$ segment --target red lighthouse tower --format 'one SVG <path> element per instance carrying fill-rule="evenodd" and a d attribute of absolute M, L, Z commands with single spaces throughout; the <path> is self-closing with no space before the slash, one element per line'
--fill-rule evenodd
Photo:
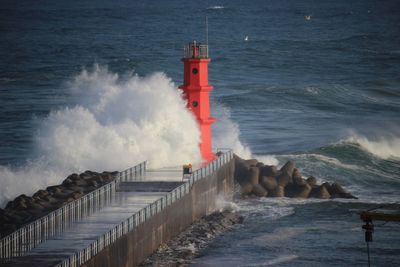
<path fill-rule="evenodd" d="M 202 156 L 205 161 L 210 161 L 216 158 L 212 151 L 212 145 L 211 124 L 215 122 L 216 120 L 210 116 L 209 92 L 214 88 L 208 84 L 208 64 L 211 60 L 208 56 L 208 45 L 199 44 L 195 42 L 187 44 L 184 48 L 184 57 L 182 60 L 184 64 L 184 84 L 179 87 L 179 88 L 183 89 L 185 97 L 187 100 L 187 106 L 193 113 L 195 115 L 200 127 L 201 133 L 201 139 L 200 148 Z"/>

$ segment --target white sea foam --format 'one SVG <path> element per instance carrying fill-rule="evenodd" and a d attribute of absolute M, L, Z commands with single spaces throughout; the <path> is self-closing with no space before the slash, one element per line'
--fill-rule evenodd
<path fill-rule="evenodd" d="M 295 199 L 281 198 L 258 198 L 254 199 L 243 200 L 239 202 L 239 210 L 243 212 L 247 216 L 257 216 L 257 217 L 261 216 L 263 220 L 273 220 L 288 216 L 294 213 L 294 208 L 290 204 L 297 203 L 301 203 Z M 308 201 L 307 199 L 302 201 Z"/>
<path fill-rule="evenodd" d="M 298 256 L 296 255 L 282 255 L 267 261 L 254 264 L 250 264 L 242 265 L 241 266 L 251 267 L 256 266 L 271 266 L 276 265 L 278 264 L 292 261 L 298 258 Z"/>
<path fill-rule="evenodd" d="M 256 237 L 254 240 L 257 243 L 264 244 L 268 243 L 269 244 L 277 242 L 284 242 L 295 237 L 300 235 L 304 233 L 309 228 L 303 227 L 281 227 L 283 228 L 279 228 L 275 229 L 272 233 L 267 233 Z"/>
<path fill-rule="evenodd" d="M 292 261 L 298 258 L 298 256 L 296 255 L 281 255 L 274 259 L 270 260 L 265 263 L 265 266 L 269 266 L 278 264 L 286 262 Z"/>
<path fill-rule="evenodd" d="M 145 77 L 129 74 L 122 76 L 111 72 L 105 67 L 95 65 L 91 71 L 84 70 L 69 82 L 69 86 L 76 103 L 72 106 L 53 111 L 40 122 L 40 126 L 34 136 L 35 152 L 29 163 L 17 169 L 0 165 L 0 205 L 20 194 L 31 194 L 40 188 L 59 183 L 70 173 L 84 171 L 88 169 L 96 171 L 111 170 L 122 170 L 147 159 L 151 167 L 160 167 L 178 165 L 189 162 L 195 163 L 201 161 L 198 145 L 200 138 L 198 127 L 193 116 L 187 109 L 181 94 L 172 81 L 162 73 L 156 73 Z M 247 158 L 251 154 L 249 149 L 240 143 L 238 126 L 230 121 L 229 111 L 221 112 L 217 111 L 218 120 L 214 138 L 216 146 L 232 148 L 239 154 Z"/>
<path fill-rule="evenodd" d="M 359 145 L 363 149 L 368 152 L 376 156 L 384 159 L 395 158 L 400 158 L 400 137 L 394 136 L 380 137 L 373 139 L 362 136 L 360 135 L 354 134 L 343 142 L 353 143 Z"/>
<path fill-rule="evenodd" d="M 158 167 L 172 165 L 180 165 L 187 162 L 200 162 L 200 155 L 198 147 L 199 138 L 199 131 L 194 117 L 186 108 L 180 92 L 171 81 L 163 73 L 157 73 L 143 78 L 132 74 L 122 78 L 108 71 L 105 67 L 95 66 L 92 71 L 84 71 L 76 77 L 70 84 L 71 90 L 76 97 L 77 105 L 51 112 L 49 116 L 42 121 L 40 127 L 35 135 L 35 156 L 30 163 L 16 170 L 5 167 L 0 168 L 1 185 L 0 190 L 0 200 L 1 204 L 21 193 L 30 194 L 40 188 L 60 182 L 68 173 L 82 171 L 89 169 L 97 171 L 110 170 L 122 170 L 145 160 L 149 161 L 151 167 Z"/>
<path fill-rule="evenodd" d="M 213 126 L 213 143 L 214 147 L 219 148 L 228 148 L 232 149 L 235 153 L 241 157 L 246 159 L 251 158 L 251 152 L 248 146 L 247 146 L 240 141 L 240 131 L 238 125 L 231 120 L 231 116 L 230 112 L 228 108 L 219 103 L 213 105 L 213 113 L 217 118 L 217 122 Z"/>
<path fill-rule="evenodd" d="M 200 158 L 198 146 L 199 139 L 199 131 L 193 115 L 186 109 L 184 101 L 181 96 L 181 91 L 176 89 L 175 85 L 163 73 L 157 73 L 143 78 L 133 75 L 121 78 L 116 74 L 111 73 L 104 67 L 96 66 L 92 72 L 84 71 L 71 82 L 71 87 L 78 101 L 78 105 L 52 112 L 48 118 L 43 122 L 36 137 L 38 154 L 43 155 L 48 155 L 48 160 L 54 165 L 59 165 L 63 168 L 73 166 L 80 170 L 89 169 L 99 170 L 103 169 L 114 170 L 120 170 L 131 166 L 136 163 L 147 159 L 152 167 L 159 167 L 173 165 L 180 165 L 186 162 L 199 162 Z"/>
<path fill-rule="evenodd" d="M 231 201 L 225 199 L 223 195 L 219 195 L 216 200 L 216 207 L 220 212 L 227 211 L 231 212 L 235 212 L 239 211 L 240 208 L 239 207 L 237 204 Z"/>
<path fill-rule="evenodd" d="M 310 154 L 302 154 L 302 156 L 308 157 L 312 157 L 320 161 L 343 168 L 352 170 L 356 170 L 360 169 L 360 167 L 356 165 L 348 164 L 346 164 L 335 158 L 334 158 L 319 154 L 315 154 L 314 153 Z"/>
<path fill-rule="evenodd" d="M 259 161 L 269 165 L 278 165 L 278 160 L 272 155 L 253 155 L 249 147 L 245 144 L 240 141 L 240 130 L 238 124 L 234 123 L 231 118 L 231 114 L 229 109 L 220 103 L 213 103 L 212 112 L 217 119 L 217 122 L 213 126 L 213 144 L 214 148 L 221 149 L 227 148 L 232 149 L 234 153 L 241 157 L 245 159 L 255 158 Z"/>
<path fill-rule="evenodd" d="M 254 156 L 254 155 L 252 156 L 258 160 L 258 161 L 263 163 L 267 165 L 278 165 L 279 163 L 278 159 L 275 156 L 271 155 L 258 155 Z"/>
<path fill-rule="evenodd" d="M 225 7 L 224 6 L 216 5 L 215 6 L 211 6 L 206 9 L 224 9 Z"/>

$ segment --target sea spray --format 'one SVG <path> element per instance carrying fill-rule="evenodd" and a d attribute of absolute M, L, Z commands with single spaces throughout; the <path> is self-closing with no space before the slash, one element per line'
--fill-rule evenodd
<path fill-rule="evenodd" d="M 31 194 L 40 189 L 50 185 L 60 183 L 68 174 L 87 170 L 104 171 L 122 170 L 147 159 L 150 167 L 177 166 L 188 162 L 195 163 L 201 161 L 198 145 L 200 138 L 199 130 L 194 117 L 186 108 L 186 104 L 182 97 L 182 93 L 164 73 L 156 73 L 143 77 L 130 73 L 121 76 L 110 71 L 104 66 L 94 65 L 93 70 L 84 70 L 68 82 L 69 91 L 73 99 L 73 103 L 66 107 L 51 111 L 49 115 L 40 122 L 34 137 L 35 151 L 25 165 L 18 168 L 0 166 L 0 205 L 20 194 Z M 239 141 L 239 127 L 230 120 L 230 114 L 228 109 L 219 105 L 213 105 L 214 113 L 218 120 L 213 132 L 214 147 L 231 148 L 240 155 L 247 157 L 251 154 L 250 150 Z"/>
<path fill-rule="evenodd" d="M 132 74 L 122 77 L 109 71 L 106 67 L 95 65 L 92 71 L 84 70 L 69 83 L 69 88 L 76 102 L 72 105 L 52 111 L 41 123 L 34 136 L 34 154 L 25 165 L 16 169 L 4 166 L 0 166 L 0 202 L 2 206 L 10 199 L 20 194 L 31 194 L 40 188 L 61 182 L 68 173 L 82 171 L 89 169 L 97 171 L 110 170 L 122 170 L 132 166 L 144 160 L 149 160 L 149 167 L 156 167 L 178 165 L 189 162 L 195 163 L 201 161 L 198 145 L 200 138 L 199 131 L 194 117 L 186 108 L 186 104 L 182 97 L 181 92 L 164 73 L 156 73 L 143 78 Z"/>
<path fill-rule="evenodd" d="M 238 155 L 244 158 L 251 158 L 251 151 L 249 147 L 240 141 L 240 130 L 238 125 L 231 120 L 230 110 L 222 104 L 213 102 L 212 111 L 213 115 L 217 118 L 217 122 L 213 126 L 213 146 L 216 148 L 226 148 L 231 149 Z"/>
<path fill-rule="evenodd" d="M 52 112 L 42 125 L 37 134 L 37 149 L 40 155 L 49 155 L 49 161 L 56 165 L 66 163 L 82 170 L 87 169 L 97 169 L 120 170 L 147 159 L 151 167 L 178 165 L 188 162 L 200 162 L 200 156 L 198 146 L 200 138 L 199 131 L 195 120 L 191 113 L 186 109 L 186 104 L 181 95 L 181 91 L 177 89 L 170 79 L 162 73 L 156 73 L 143 78 L 136 75 L 129 75 L 121 79 L 117 74 L 109 72 L 107 68 L 96 65 L 92 72 L 84 71 L 69 84 L 77 102 L 75 106 Z"/>

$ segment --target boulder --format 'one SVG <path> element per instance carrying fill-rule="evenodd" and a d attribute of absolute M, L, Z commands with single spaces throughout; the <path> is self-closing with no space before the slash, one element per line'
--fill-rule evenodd
<path fill-rule="evenodd" d="M 13 211 L 9 212 L 7 212 L 6 215 L 7 216 L 9 221 L 13 224 L 19 225 L 23 223 L 24 221 L 23 217 L 20 215 Z"/>
<path fill-rule="evenodd" d="M 266 197 L 268 193 L 267 190 L 266 190 L 259 184 L 255 184 L 254 186 L 253 184 L 253 189 L 252 191 L 256 196 L 261 197 Z"/>
<path fill-rule="evenodd" d="M 291 197 L 298 198 L 308 198 L 312 189 L 311 186 L 306 183 L 305 183 L 301 185 L 296 185 L 295 184 L 296 188 L 293 193 L 293 196 Z"/>
<path fill-rule="evenodd" d="M 66 194 L 70 194 L 74 193 L 74 191 L 67 187 L 65 187 L 64 189 L 63 187 L 62 193 Z"/>
<path fill-rule="evenodd" d="M 15 203 L 15 199 L 14 202 L 13 210 L 24 210 L 28 208 L 28 206 L 26 202 L 24 201 L 19 201 Z"/>
<path fill-rule="evenodd" d="M 248 159 L 250 160 L 245 160 L 245 162 L 248 166 L 252 167 L 252 166 L 256 167 L 258 163 L 258 160 L 254 159 Z"/>
<path fill-rule="evenodd" d="M 50 195 L 49 195 L 45 197 L 44 196 L 43 200 L 48 202 L 49 203 L 53 204 L 58 202 L 58 200 L 52 196 Z"/>
<path fill-rule="evenodd" d="M 265 165 L 263 164 L 265 163 L 260 162 L 259 161 L 256 165 L 256 167 L 260 168 Z"/>
<path fill-rule="evenodd" d="M 69 186 L 65 188 L 73 192 L 84 191 L 87 186 L 86 185 L 84 186 L 78 186 L 74 184 L 72 184 Z"/>
<path fill-rule="evenodd" d="M 26 194 L 22 194 L 20 195 L 13 200 L 18 202 L 21 201 L 25 201 L 30 199 L 31 198 L 25 195 Z"/>
<path fill-rule="evenodd" d="M 99 186 L 98 182 L 95 180 L 90 180 L 88 183 L 88 185 L 96 188 Z"/>
<path fill-rule="evenodd" d="M 250 167 L 249 171 L 249 175 L 248 180 L 251 184 L 255 185 L 259 184 L 259 168 L 257 167 Z"/>
<path fill-rule="evenodd" d="M 14 202 L 13 201 L 9 201 L 9 203 L 8 201 L 5 207 L 6 210 L 11 209 L 14 207 Z"/>
<path fill-rule="evenodd" d="M 74 198 L 70 197 L 69 197 L 64 200 L 65 202 L 64 203 L 66 204 L 71 202 L 75 200 Z"/>
<path fill-rule="evenodd" d="M 51 196 L 57 199 L 58 199 L 59 202 L 61 198 L 62 200 L 69 197 L 71 193 L 65 192 L 58 192 L 54 194 Z"/>
<path fill-rule="evenodd" d="M 22 218 L 23 223 L 26 223 L 32 220 L 32 215 L 27 211 L 17 211 L 14 213 L 18 216 Z"/>
<path fill-rule="evenodd" d="M 271 192 L 273 190 L 277 187 L 277 182 L 275 177 L 271 176 L 262 176 L 260 180 L 260 184 L 266 189 Z"/>
<path fill-rule="evenodd" d="M 57 185 L 55 186 L 50 186 L 46 188 L 46 192 L 47 191 L 52 194 L 61 192 L 63 187 L 61 185 Z"/>
<path fill-rule="evenodd" d="M 63 187 L 64 186 L 68 186 L 68 185 L 73 183 L 73 181 L 71 179 L 67 178 L 62 182 Z"/>
<path fill-rule="evenodd" d="M 87 180 L 83 179 L 79 179 L 77 180 L 73 180 L 72 184 L 76 186 L 86 186 L 87 184 Z"/>
<path fill-rule="evenodd" d="M 106 182 L 110 182 L 114 180 L 115 178 L 114 176 L 109 173 L 103 173 L 101 176 L 104 181 Z"/>
<path fill-rule="evenodd" d="M 100 174 L 98 173 L 93 171 L 87 170 L 83 173 L 90 176 L 94 176 Z"/>
<path fill-rule="evenodd" d="M 278 171 L 276 166 L 273 166 L 265 165 L 260 168 L 260 175 L 263 176 L 276 176 L 278 175 Z"/>
<path fill-rule="evenodd" d="M 44 208 L 45 207 L 41 205 L 38 203 L 32 202 L 28 204 L 29 210 L 32 211 L 30 210 L 35 210 L 42 211 Z"/>
<path fill-rule="evenodd" d="M 293 175 L 292 180 L 293 178 L 293 183 L 296 185 L 303 185 L 307 184 L 306 180 L 303 179 L 300 173 L 297 173 L 299 174 Z M 295 170 L 294 174 L 297 172 Z"/>
<path fill-rule="evenodd" d="M 45 201 L 40 201 L 36 203 L 42 206 L 44 210 L 49 211 L 54 209 L 55 207 L 52 203 Z"/>
<path fill-rule="evenodd" d="M 253 189 L 253 185 L 251 183 L 247 183 L 242 185 L 241 186 L 241 194 L 246 195 L 250 194 L 251 193 Z"/>
<path fill-rule="evenodd" d="M 81 178 L 78 174 L 74 173 L 72 174 L 67 177 L 67 178 L 73 181 L 80 180 Z"/>
<path fill-rule="evenodd" d="M 316 186 L 317 185 L 317 181 L 315 177 L 313 176 L 309 176 L 311 177 L 308 177 L 306 181 L 307 181 L 308 184 L 312 187 Z"/>
<path fill-rule="evenodd" d="M 242 159 L 236 155 L 234 153 L 235 165 L 235 169 L 234 178 L 240 185 L 245 184 L 248 180 L 249 172 L 249 168 L 250 166 Z"/>
<path fill-rule="evenodd" d="M 84 194 L 81 190 L 80 192 L 76 192 L 71 195 L 72 198 L 77 199 L 83 196 Z"/>
<path fill-rule="evenodd" d="M 301 172 L 296 168 L 294 168 L 294 170 L 292 174 L 292 177 L 297 179 L 301 179 L 302 177 Z"/>
<path fill-rule="evenodd" d="M 275 189 L 270 192 L 272 194 L 269 194 L 273 197 L 284 197 L 285 195 L 285 188 L 282 186 L 277 186 Z"/>
<path fill-rule="evenodd" d="M 332 195 L 334 193 L 332 189 L 331 184 L 327 182 L 325 182 L 320 186 L 324 186 L 326 188 L 330 195 Z"/>
<path fill-rule="evenodd" d="M 37 197 L 42 198 L 50 194 L 49 193 L 49 192 L 45 190 L 38 190 L 33 196 L 33 197 Z"/>
<path fill-rule="evenodd" d="M 335 182 L 331 185 L 331 194 L 334 195 L 334 194 L 341 195 L 347 193 L 340 184 L 339 184 Z"/>
<path fill-rule="evenodd" d="M 346 192 L 346 191 L 341 185 L 335 182 L 331 185 L 332 194 L 331 195 L 332 198 L 349 198 L 358 199 L 351 194 L 352 193 Z"/>
<path fill-rule="evenodd" d="M 92 185 L 88 185 L 90 186 L 86 186 L 84 189 L 83 187 L 84 193 L 88 193 L 97 189 L 97 187 Z"/>
<path fill-rule="evenodd" d="M 295 168 L 295 162 L 293 161 L 289 161 L 279 170 L 283 173 L 287 173 L 290 176 L 292 176 L 293 172 Z"/>
<path fill-rule="evenodd" d="M 289 173 L 283 172 L 279 175 L 278 174 L 277 181 L 278 185 L 284 187 L 293 182 L 292 179 L 291 175 L 287 174 Z"/>
<path fill-rule="evenodd" d="M 321 185 L 321 186 L 316 187 L 311 190 L 309 197 L 324 199 L 329 199 L 331 196 L 329 192 L 328 191 L 325 186 Z"/>

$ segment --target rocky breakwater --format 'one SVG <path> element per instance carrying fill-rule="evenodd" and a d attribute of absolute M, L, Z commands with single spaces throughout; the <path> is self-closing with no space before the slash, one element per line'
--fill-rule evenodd
<path fill-rule="evenodd" d="M 238 213 L 227 210 L 213 213 L 198 220 L 176 237 L 159 247 L 156 252 L 139 265 L 141 267 L 161 266 L 165 267 L 186 266 L 190 265 L 193 259 L 200 255 L 203 249 L 207 248 L 212 241 L 218 236 L 232 229 L 235 225 L 243 223 L 243 217 Z"/>
<path fill-rule="evenodd" d="M 348 192 L 339 184 L 335 182 L 331 183 L 326 182 L 320 185 L 317 184 L 317 179 L 312 176 L 304 179 L 299 170 L 297 169 L 294 161 L 289 161 L 279 169 L 275 166 L 265 165 L 255 159 L 246 160 L 234 155 L 235 163 L 235 181 L 239 183 L 241 187 L 241 193 L 244 195 L 253 195 L 261 197 L 279 197 L 302 198 L 318 198 L 322 199 L 341 198 L 357 198 Z"/>
<path fill-rule="evenodd" d="M 57 209 L 70 202 L 81 197 L 86 194 L 114 180 L 116 172 L 107 172 L 99 173 L 90 171 L 86 171 L 78 175 L 79 174 L 71 174 L 61 184 L 47 187 L 45 190 L 40 190 L 31 196 L 27 196 L 23 194 L 8 202 L 4 209 L 0 209 L 0 238 L 1 238 L 11 233 L 24 225 L 29 223 L 44 216 L 50 212 Z"/>

